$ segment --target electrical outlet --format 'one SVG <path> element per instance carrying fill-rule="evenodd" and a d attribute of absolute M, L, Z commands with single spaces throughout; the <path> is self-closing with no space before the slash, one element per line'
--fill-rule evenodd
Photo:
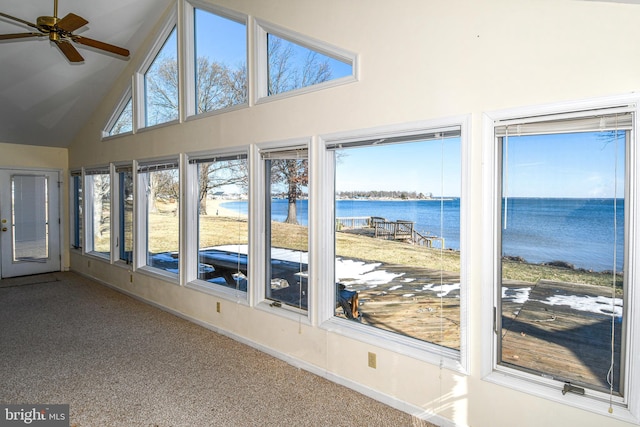
<path fill-rule="evenodd" d="M 376 353 L 368 352 L 368 366 L 371 368 L 376 369 L 377 367 Z"/>
<path fill-rule="evenodd" d="M 221 311 L 221 304 L 220 302 L 216 302 L 216 310 L 219 314 Z"/>

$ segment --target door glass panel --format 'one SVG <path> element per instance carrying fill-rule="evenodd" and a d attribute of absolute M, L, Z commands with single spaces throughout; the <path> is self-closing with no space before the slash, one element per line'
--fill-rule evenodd
<path fill-rule="evenodd" d="M 13 175 L 11 179 L 12 199 L 12 224 L 13 262 L 24 261 L 32 261 L 45 262 L 49 256 L 48 249 L 49 230 L 48 211 L 48 178 L 44 176 L 24 175 Z"/>

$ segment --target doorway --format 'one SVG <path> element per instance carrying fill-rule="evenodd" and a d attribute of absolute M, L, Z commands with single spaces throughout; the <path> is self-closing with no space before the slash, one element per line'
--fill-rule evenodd
<path fill-rule="evenodd" d="M 59 172 L 44 170 L 0 169 L 0 277 L 4 278 L 59 271 L 61 266 L 60 251 L 60 215 L 59 192 Z"/>

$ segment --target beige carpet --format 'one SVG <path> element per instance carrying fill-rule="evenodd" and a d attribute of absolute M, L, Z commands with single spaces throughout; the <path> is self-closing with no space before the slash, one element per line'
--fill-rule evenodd
<path fill-rule="evenodd" d="M 431 425 L 346 388 L 294 367 L 254 349 L 71 273 L 57 273 L 0 281 L 0 404 L 70 404 L 71 426 L 426 426 Z"/>

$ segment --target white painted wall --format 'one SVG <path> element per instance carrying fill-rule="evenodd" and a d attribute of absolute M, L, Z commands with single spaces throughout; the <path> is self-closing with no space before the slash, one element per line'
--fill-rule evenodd
<path fill-rule="evenodd" d="M 216 4 L 245 13 L 358 53 L 361 65 L 360 82 L 144 132 L 104 142 L 100 140 L 101 130 L 146 52 L 134 52 L 128 68 L 69 149 L 70 168 L 194 151 L 287 139 L 466 114 L 472 114 L 470 211 L 479 213 L 472 218 L 469 282 L 469 346 L 470 374 L 462 375 L 388 351 L 242 305 L 223 300 L 221 313 L 215 313 L 216 298 L 136 273 L 131 284 L 129 270 L 87 259 L 76 253 L 71 254 L 72 268 L 227 333 L 313 371 L 346 384 L 409 411 L 437 414 L 435 422 L 479 427 L 590 426 L 630 426 L 624 422 L 481 381 L 481 294 L 482 220 L 482 113 L 499 109 L 629 93 L 640 89 L 640 4 L 569 0 L 288 0 L 210 0 Z M 367 351 L 377 352 L 378 369 L 367 368 Z"/>

